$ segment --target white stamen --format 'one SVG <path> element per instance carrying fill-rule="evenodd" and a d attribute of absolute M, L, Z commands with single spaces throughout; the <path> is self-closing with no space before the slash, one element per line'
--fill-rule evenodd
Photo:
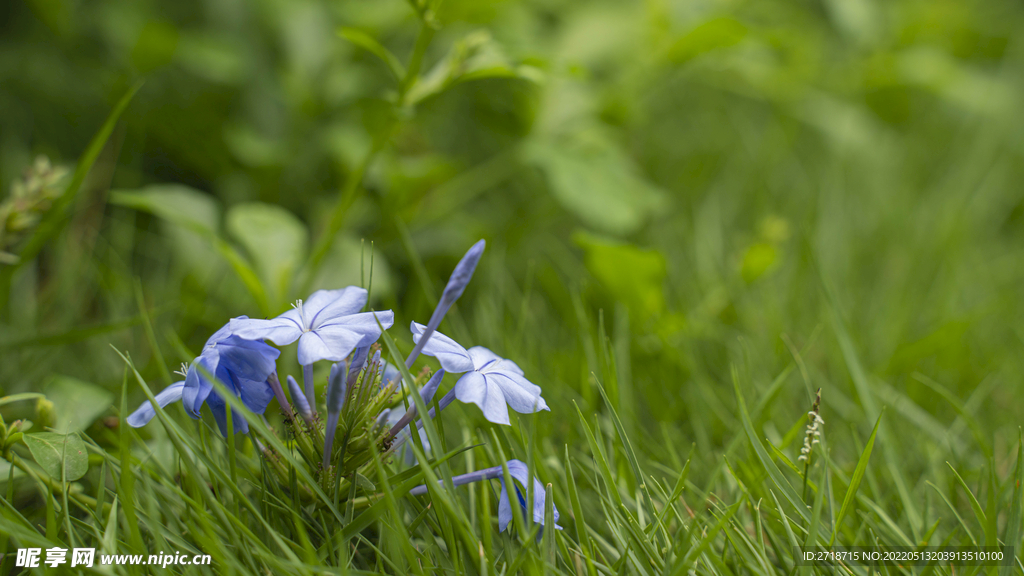
<path fill-rule="evenodd" d="M 298 311 L 300 316 L 300 320 L 304 331 L 309 331 L 309 327 L 306 320 L 304 315 L 303 300 L 299 299 L 291 306 Z"/>
<path fill-rule="evenodd" d="M 181 363 L 180 368 L 179 370 L 174 373 L 178 374 L 183 377 L 187 377 L 187 375 L 189 368 L 189 364 L 187 363 Z"/>

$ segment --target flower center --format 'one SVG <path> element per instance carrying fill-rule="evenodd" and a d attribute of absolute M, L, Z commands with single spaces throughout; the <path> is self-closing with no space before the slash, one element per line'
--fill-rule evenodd
<path fill-rule="evenodd" d="M 303 300 L 299 299 L 291 306 L 298 311 L 300 317 L 300 321 L 302 325 L 302 330 L 307 333 L 310 329 L 304 314 Z"/>
<path fill-rule="evenodd" d="M 189 364 L 187 363 L 181 363 L 180 368 L 179 370 L 174 373 L 178 374 L 183 377 L 187 377 L 187 375 L 189 368 Z"/>

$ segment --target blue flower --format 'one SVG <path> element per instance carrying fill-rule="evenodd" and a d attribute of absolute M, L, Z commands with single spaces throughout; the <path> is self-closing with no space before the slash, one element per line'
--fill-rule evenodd
<path fill-rule="evenodd" d="M 473 403 L 479 406 L 488 420 L 498 424 L 510 425 L 507 406 L 520 413 L 530 413 L 549 409 L 541 395 L 541 388 L 526 379 L 521 369 L 511 360 L 503 359 L 484 347 L 476 346 L 467 350 L 450 338 L 436 331 L 422 350 L 424 354 L 436 357 L 445 371 L 452 373 L 465 373 L 457 382 L 454 389 L 456 398 L 465 403 Z M 411 326 L 414 341 L 418 343 L 425 329 L 423 325 L 413 322 Z"/>
<path fill-rule="evenodd" d="M 232 334 L 247 340 L 267 339 L 279 345 L 286 345 L 298 340 L 298 362 L 305 367 L 319 360 L 338 362 L 346 358 L 353 349 L 360 345 L 369 345 L 380 337 L 382 325 L 387 330 L 393 323 L 393 313 L 389 311 L 359 313 L 367 301 L 367 290 L 351 286 L 340 290 L 320 290 L 313 293 L 307 301 L 300 300 L 288 311 L 275 318 L 267 320 L 240 318 L 232 319 L 229 324 Z"/>
<path fill-rule="evenodd" d="M 499 531 L 505 531 L 513 517 L 513 509 L 505 485 L 505 479 L 502 465 L 452 477 L 454 487 L 476 482 L 495 479 L 500 481 L 502 486 L 498 509 Z M 534 521 L 544 527 L 545 519 L 545 507 L 547 495 L 544 485 L 537 479 L 533 478 L 534 491 L 532 516 Z M 528 468 L 526 464 L 518 460 L 511 460 L 506 463 L 511 478 L 525 488 L 530 481 Z M 525 496 L 519 486 L 515 486 L 515 492 L 519 506 L 526 512 L 527 505 Z M 409 495 L 422 495 L 427 493 L 427 488 L 424 484 L 411 489 Z M 556 506 L 552 505 L 554 525 L 556 529 L 562 529 L 557 523 L 560 516 Z"/>
<path fill-rule="evenodd" d="M 207 341 L 202 352 L 186 371 L 184 381 L 173 384 L 155 396 L 161 408 L 174 401 L 181 400 L 187 413 L 195 419 L 200 419 L 200 411 L 204 403 L 208 405 L 222 433 L 227 435 L 226 418 L 226 403 L 214 390 L 208 375 L 212 375 L 241 399 L 247 408 L 255 413 L 262 414 L 274 396 L 274 392 L 267 380 L 276 370 L 276 360 L 280 354 L 278 350 L 260 341 L 247 340 L 232 335 L 229 326 L 224 326 Z M 155 411 L 150 402 L 146 401 L 126 421 L 133 427 L 143 426 L 155 416 Z M 248 433 L 248 425 L 240 413 L 233 411 L 232 418 L 235 433 Z"/>
<path fill-rule="evenodd" d="M 504 482 L 504 474 L 499 476 L 502 486 L 498 509 L 499 531 L 505 530 L 513 517 L 513 513 L 508 494 Z M 533 478 L 534 487 L 533 504 L 533 521 L 543 526 L 544 522 L 545 502 L 547 495 L 543 484 L 538 479 Z M 529 480 L 527 465 L 519 460 L 510 460 L 506 465 L 512 478 L 517 481 L 525 488 Z M 527 504 L 524 496 L 518 485 L 514 488 L 519 503 L 525 514 Z M 563 529 L 557 525 L 560 515 L 557 509 L 553 504 L 553 518 L 556 529 Z"/>

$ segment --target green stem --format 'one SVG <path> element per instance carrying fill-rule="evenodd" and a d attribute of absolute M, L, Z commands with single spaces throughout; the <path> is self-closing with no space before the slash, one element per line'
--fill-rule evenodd
<path fill-rule="evenodd" d="M 45 484 L 56 494 L 64 493 L 61 484 L 48 476 L 44 477 L 40 476 L 25 463 L 22 459 L 12 452 L 10 462 L 34 479 L 38 480 Z M 65 494 L 84 510 L 90 513 L 94 513 L 97 505 L 97 500 L 87 495 L 74 493 L 69 490 Z M 104 503 L 103 513 L 109 512 L 110 504 Z"/>

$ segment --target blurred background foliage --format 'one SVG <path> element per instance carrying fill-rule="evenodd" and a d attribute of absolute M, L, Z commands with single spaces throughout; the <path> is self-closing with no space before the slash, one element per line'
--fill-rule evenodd
<path fill-rule="evenodd" d="M 1021 402 L 1024 217 L 1022 99 L 1024 5 L 1008 0 L 649 0 L 645 2 L 445 0 L 431 16 L 431 29 L 398 0 L 187 0 L 183 2 L 19 0 L 0 6 L 0 178 L 8 204 L 35 179 L 37 190 L 55 176 L 34 164 L 41 154 L 69 172 L 118 99 L 143 80 L 81 188 L 58 235 L 13 273 L 0 328 L 0 393 L 57 389 L 58 413 L 84 427 L 109 411 L 124 365 L 109 345 L 127 351 L 150 379 L 165 379 L 139 313 L 140 299 L 153 318 L 153 337 L 171 366 L 187 359 L 229 316 L 273 316 L 313 289 L 368 281 L 372 242 L 372 305 L 395 308 L 398 341 L 410 320 L 425 321 L 448 270 L 473 240 L 487 238 L 488 255 L 444 331 L 516 359 L 543 389 L 553 412 L 536 419 L 548 455 L 582 443 L 570 399 L 587 414 L 602 409 L 591 379 L 603 380 L 646 457 L 676 467 L 694 442 L 698 461 L 711 467 L 738 426 L 729 366 L 737 366 L 754 397 L 801 351 L 803 385 L 794 375 L 760 420 L 769 439 L 796 458 L 788 428 L 809 408 L 809 390 L 820 386 L 835 459 L 852 464 L 875 420 L 854 380 L 863 376 L 904 442 L 929 441 L 900 460 L 913 487 L 952 457 L 975 479 L 985 461 L 939 388 L 969 404 L 1005 476 L 1024 406 Z M 6 214 L 2 249 L 17 262 L 20 230 L 35 224 Z"/>

